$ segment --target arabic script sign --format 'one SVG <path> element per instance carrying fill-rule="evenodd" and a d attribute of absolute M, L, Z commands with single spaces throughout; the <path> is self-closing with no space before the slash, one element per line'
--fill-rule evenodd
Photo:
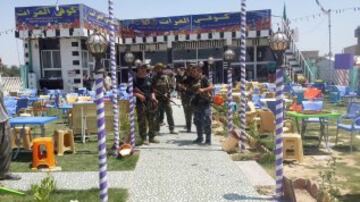
<path fill-rule="evenodd" d="M 80 12 L 79 5 L 63 5 L 65 6 L 60 6 L 58 10 L 53 6 L 35 7 L 19 7 L 15 8 L 16 26 L 18 30 L 29 29 L 38 28 L 36 29 L 47 28 L 57 28 L 61 27 L 66 28 L 75 28 L 80 27 Z"/>
<path fill-rule="evenodd" d="M 122 37 L 146 36 L 150 36 L 174 34 L 183 34 L 222 31 L 229 31 L 231 32 L 240 30 L 240 22 L 241 20 L 239 11 L 231 13 L 222 13 L 195 15 L 190 15 L 142 19 L 126 20 L 121 20 L 114 19 L 115 28 Z M 16 24 L 17 30 L 25 30 L 40 29 L 45 30 L 49 29 L 70 28 L 82 28 L 107 32 L 109 29 L 109 19 L 106 14 L 81 4 L 67 5 L 60 6 L 58 10 L 53 6 L 27 7 L 21 7 L 15 8 Z M 271 28 L 271 10 L 260 10 L 256 11 L 251 11 L 247 12 L 247 31 L 258 31 Z"/>
<path fill-rule="evenodd" d="M 237 13 L 220 13 L 214 14 L 192 15 L 146 19 L 124 20 L 120 22 L 121 26 L 121 32 L 122 36 L 127 37 L 142 36 L 175 33 L 173 34 L 186 33 L 198 33 L 212 31 L 238 31 L 240 28 L 240 13 L 236 12 Z M 257 11 L 253 11 L 247 12 L 247 30 L 255 30 L 257 31 L 271 28 L 271 10 L 261 10 Z"/>

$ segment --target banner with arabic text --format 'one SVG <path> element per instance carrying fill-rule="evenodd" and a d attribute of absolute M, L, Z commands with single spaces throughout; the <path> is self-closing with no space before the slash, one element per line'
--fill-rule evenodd
<path fill-rule="evenodd" d="M 146 36 L 166 35 L 171 33 L 174 34 L 180 34 L 197 33 L 213 31 L 240 31 L 240 12 L 234 12 L 232 13 L 219 13 L 213 14 L 191 15 L 171 17 L 153 18 L 144 19 L 126 20 L 120 21 L 121 27 L 121 33 L 123 37 Z M 247 31 L 257 31 L 271 29 L 271 10 L 259 10 L 255 11 L 251 11 L 247 12 Z"/>
<path fill-rule="evenodd" d="M 80 28 L 80 5 L 64 5 L 59 7 L 58 11 L 54 6 L 48 6 L 26 7 L 19 7 L 15 8 L 16 26 L 17 30 L 24 30 L 41 29 L 45 30 L 48 29 L 71 28 Z"/>

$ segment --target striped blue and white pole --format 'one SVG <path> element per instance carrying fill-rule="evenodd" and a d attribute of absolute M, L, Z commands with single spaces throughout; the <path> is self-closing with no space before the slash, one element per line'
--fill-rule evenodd
<path fill-rule="evenodd" d="M 233 97 L 232 95 L 233 91 L 232 73 L 232 69 L 230 63 L 231 62 L 224 62 L 228 64 L 227 71 L 228 84 L 227 99 L 227 107 L 228 105 L 227 114 L 227 123 L 228 135 L 230 135 L 232 130 L 233 130 L 233 105 L 232 107 Z"/>
<path fill-rule="evenodd" d="M 245 144 L 246 122 L 246 105 L 247 103 L 245 91 L 246 87 L 246 0 L 242 0 L 241 3 L 241 10 L 240 14 L 241 19 L 240 38 L 240 62 L 241 76 L 240 89 L 241 93 L 240 114 L 240 149 L 241 153 L 245 148 Z"/>
<path fill-rule="evenodd" d="M 114 23 L 113 4 L 114 6 L 113 0 L 109 0 L 108 2 L 109 8 L 108 7 L 109 12 L 110 30 L 109 29 L 110 37 L 110 60 L 111 68 L 112 90 L 112 95 L 113 113 L 114 119 L 113 117 L 114 137 L 114 154 L 116 157 L 119 146 L 120 139 L 119 134 L 119 119 L 118 98 L 117 77 L 116 59 L 115 40 L 115 28 Z"/>
<path fill-rule="evenodd" d="M 96 76 L 96 101 L 97 117 L 98 139 L 99 161 L 99 177 L 100 197 L 100 201 L 103 202 L 107 202 L 108 200 L 108 190 L 107 167 L 107 160 L 106 143 L 105 116 L 104 103 L 103 96 L 104 98 L 103 89 L 103 74 L 101 73 L 97 73 Z"/>
<path fill-rule="evenodd" d="M 135 97 L 133 93 L 133 82 L 134 78 L 133 77 L 133 73 L 131 69 L 131 67 L 129 67 L 128 76 L 128 86 L 130 94 L 129 100 L 130 108 L 130 142 L 132 146 L 133 150 L 135 147 Z"/>
<path fill-rule="evenodd" d="M 276 196 L 277 200 L 281 200 L 283 196 L 283 142 L 283 125 L 284 115 L 283 92 L 284 84 L 283 86 L 284 75 L 283 71 L 284 71 L 282 67 L 278 67 L 276 71 L 276 126 L 275 147 L 275 154 L 276 186 Z"/>

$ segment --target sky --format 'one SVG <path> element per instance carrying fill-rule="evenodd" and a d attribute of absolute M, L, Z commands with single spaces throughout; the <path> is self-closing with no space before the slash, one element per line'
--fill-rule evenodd
<path fill-rule="evenodd" d="M 286 4 L 286 10 L 288 18 L 293 19 L 306 16 L 311 16 L 291 23 L 291 27 L 297 28 L 298 32 L 299 40 L 297 44 L 300 50 L 320 50 L 321 55 L 328 53 L 328 21 L 326 16 L 313 18 L 313 15 L 321 13 L 320 9 L 317 5 L 315 0 L 247 0 L 247 4 L 248 10 L 271 9 L 273 15 L 281 16 L 283 13 L 284 4 Z M 235 12 L 240 10 L 240 4 L 241 0 L 113 0 L 115 3 L 115 16 L 120 19 L 126 19 L 150 17 L 174 16 L 178 15 L 224 12 Z M 360 24 L 360 10 L 357 11 L 349 10 L 340 14 L 334 14 L 332 18 L 332 35 L 333 53 L 341 53 L 344 47 L 350 46 L 356 44 L 357 40 L 354 36 L 354 31 Z M 15 28 L 15 19 L 14 8 L 20 6 L 55 5 L 56 0 L 0 0 L 0 32 Z M 0 56 L 4 64 L 11 65 L 18 65 L 24 63 L 22 41 L 15 38 L 14 33 L 0 34 Z M 319 0 L 325 8 L 334 10 L 339 9 L 356 7 L 360 7 L 360 0 Z M 60 4 L 67 4 L 82 3 L 107 14 L 107 0 L 58 0 Z M 273 29 L 277 28 L 278 17 L 272 17 Z"/>

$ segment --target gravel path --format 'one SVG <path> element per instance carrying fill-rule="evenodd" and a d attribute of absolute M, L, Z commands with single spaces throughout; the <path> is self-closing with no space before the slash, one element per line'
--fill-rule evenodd
<path fill-rule="evenodd" d="M 57 189 L 62 190 L 85 190 L 94 188 L 98 188 L 98 172 L 54 172 L 50 174 L 55 178 Z M 47 173 L 17 173 L 23 178 L 19 181 L 1 181 L 0 183 L 7 187 L 20 190 L 29 190 L 32 184 L 38 183 L 47 176 Z M 130 182 L 132 181 L 133 173 L 132 171 L 112 171 L 108 173 L 109 185 L 113 188 L 129 188 Z"/>
<path fill-rule="evenodd" d="M 130 189 L 130 201 L 176 202 L 187 201 L 185 202 L 210 201 L 218 202 L 225 201 L 264 201 L 265 199 L 259 196 L 242 171 L 230 158 L 225 152 L 222 152 L 218 142 L 214 141 L 213 145 L 207 146 L 195 145 L 191 143 L 196 137 L 196 133 L 181 133 L 178 135 L 172 135 L 166 134 L 169 130 L 165 126 L 160 129 L 162 133 L 158 138 L 162 144 L 153 144 L 149 146 L 144 146 L 140 148 L 141 152 L 140 158 L 134 174 L 135 177 Z M 173 107 L 175 123 L 179 125 L 178 130 L 181 130 L 184 124 L 182 108 Z"/>

